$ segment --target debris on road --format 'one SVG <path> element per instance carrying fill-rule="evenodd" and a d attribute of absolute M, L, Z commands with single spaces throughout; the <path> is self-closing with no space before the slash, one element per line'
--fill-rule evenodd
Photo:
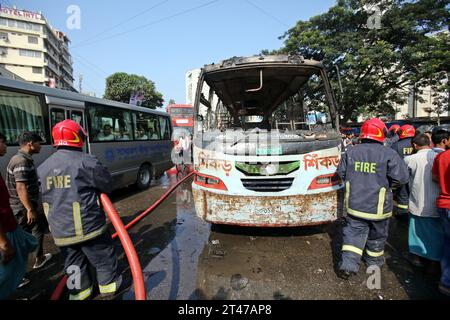
<path fill-rule="evenodd" d="M 246 287 L 247 287 L 249 281 L 248 278 L 243 277 L 241 274 L 236 274 L 232 276 L 231 279 L 230 283 L 232 288 L 237 291 L 244 289 Z"/>

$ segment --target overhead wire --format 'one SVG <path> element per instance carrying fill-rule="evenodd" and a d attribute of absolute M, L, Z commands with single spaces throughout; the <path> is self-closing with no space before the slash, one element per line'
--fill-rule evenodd
<path fill-rule="evenodd" d="M 166 17 L 151 22 L 120 33 L 118 33 L 108 37 L 102 38 L 94 42 L 90 42 L 83 45 L 73 46 L 71 48 L 75 48 L 92 45 L 124 35 L 141 29 L 146 28 L 152 25 L 166 21 L 174 18 L 191 12 L 205 7 L 213 4 L 222 0 L 213 0 L 198 6 L 193 7 L 188 9 Z"/>
<path fill-rule="evenodd" d="M 289 28 L 290 26 L 285 23 L 280 19 L 279 19 L 265 10 L 260 7 L 251 1 L 249 0 L 245 0 L 245 2 L 246 2 L 253 7 L 264 14 L 265 15 L 269 17 L 275 21 L 276 21 L 284 26 Z"/>
<path fill-rule="evenodd" d="M 74 46 L 78 46 L 83 44 L 84 43 L 89 42 L 110 31 L 140 16 L 145 14 L 154 9 L 168 2 L 170 0 L 165 0 L 156 4 L 151 7 L 146 9 L 135 15 L 113 26 L 108 28 L 93 36 L 78 43 L 74 44 Z"/>

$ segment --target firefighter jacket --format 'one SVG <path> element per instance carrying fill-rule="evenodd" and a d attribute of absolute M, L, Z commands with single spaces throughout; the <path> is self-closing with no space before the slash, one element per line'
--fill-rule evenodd
<path fill-rule="evenodd" d="M 41 184 L 43 205 L 56 246 L 67 246 L 91 240 L 103 234 L 106 230 L 106 217 L 99 205 L 98 194 L 103 192 L 108 193 L 112 191 L 112 177 L 106 168 L 93 156 L 74 149 L 60 149 L 38 167 L 38 174 Z"/>
<path fill-rule="evenodd" d="M 394 191 L 394 205 L 399 212 L 408 213 L 409 195 L 409 185 L 404 185 Z M 404 138 L 393 144 L 391 148 L 397 152 L 403 160 L 407 156 L 412 155 L 414 150 L 412 144 L 412 138 Z"/>
<path fill-rule="evenodd" d="M 384 146 L 380 143 L 364 142 L 350 149 L 344 154 L 338 167 L 338 173 L 344 181 L 346 186 L 345 200 L 345 204 L 348 214 L 357 217 L 369 220 L 382 220 L 392 216 L 393 202 L 392 188 L 409 183 L 409 172 L 407 167 L 403 160 L 391 149 Z"/>
<path fill-rule="evenodd" d="M 404 138 L 406 139 L 402 139 L 392 144 L 391 148 L 399 154 L 402 159 L 406 158 L 405 157 L 410 155 L 413 154 L 414 148 L 413 150 L 412 142 L 412 138 Z"/>
<path fill-rule="evenodd" d="M 384 144 L 387 147 L 392 147 L 392 145 L 393 145 L 399 141 L 399 136 L 396 134 L 392 135 L 394 136 L 385 139 Z"/>

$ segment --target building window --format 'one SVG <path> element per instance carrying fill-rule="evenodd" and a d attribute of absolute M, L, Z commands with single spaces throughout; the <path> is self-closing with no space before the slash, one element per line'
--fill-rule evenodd
<path fill-rule="evenodd" d="M 42 70 L 44 70 L 40 67 L 32 67 L 32 72 L 35 74 L 42 74 Z"/>
<path fill-rule="evenodd" d="M 38 44 L 38 38 L 33 36 L 28 36 L 28 43 L 33 44 Z"/>
<path fill-rule="evenodd" d="M 8 26 L 14 28 L 37 31 L 42 31 L 41 25 L 38 24 L 21 21 L 10 19 L 0 18 L 0 25 Z"/>
<path fill-rule="evenodd" d="M 0 32 L 0 39 L 3 40 L 8 40 L 8 33 L 6 32 Z"/>
<path fill-rule="evenodd" d="M 6 47 L 0 47 L 0 56 L 5 56 L 7 53 L 8 48 Z"/>
<path fill-rule="evenodd" d="M 19 55 L 22 56 L 29 57 L 40 58 L 42 57 L 42 53 L 38 51 L 31 50 L 19 49 Z"/>

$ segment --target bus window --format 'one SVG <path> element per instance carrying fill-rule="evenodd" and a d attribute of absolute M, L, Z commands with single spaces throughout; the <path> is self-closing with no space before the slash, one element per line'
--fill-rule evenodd
<path fill-rule="evenodd" d="M 106 107 L 98 105 L 91 105 L 89 108 L 89 136 L 91 142 L 112 141 L 128 141 L 134 139 L 132 129 L 130 112 L 125 110 Z"/>
<path fill-rule="evenodd" d="M 7 137 L 7 144 L 16 144 L 19 134 L 25 131 L 31 131 L 36 132 L 41 135 L 44 140 L 46 136 L 45 131 L 43 112 L 39 96 L 22 93 L 0 90 L 0 105 L 1 109 L 0 116 L 0 131 Z"/>
<path fill-rule="evenodd" d="M 83 113 L 80 111 L 73 111 L 72 109 L 71 114 L 71 120 L 75 121 L 78 124 L 83 127 L 84 127 L 83 122 Z"/>
<path fill-rule="evenodd" d="M 170 125 L 167 117 L 161 117 L 160 115 L 159 119 L 161 131 L 161 136 L 163 140 L 171 140 Z"/>
<path fill-rule="evenodd" d="M 135 134 L 137 140 L 160 140 L 160 131 L 158 121 L 156 116 L 154 115 L 141 112 L 137 112 L 136 115 L 135 130 L 136 130 Z"/>
<path fill-rule="evenodd" d="M 62 109 L 60 109 L 52 108 L 50 113 L 51 123 L 51 128 L 52 128 L 58 123 L 65 120 L 65 111 Z"/>

